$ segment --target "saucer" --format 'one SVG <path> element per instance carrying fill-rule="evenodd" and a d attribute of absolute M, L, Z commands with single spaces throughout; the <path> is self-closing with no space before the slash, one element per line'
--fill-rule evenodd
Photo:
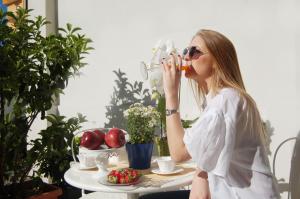
<path fill-rule="evenodd" d="M 151 172 L 159 175 L 168 175 L 175 174 L 179 173 L 183 171 L 183 169 L 181 168 L 176 167 L 173 171 L 167 172 L 163 172 L 159 170 L 161 169 L 158 168 L 152 169 Z"/>
<path fill-rule="evenodd" d="M 87 170 L 97 168 L 97 166 L 92 166 L 88 167 L 79 165 L 79 168 L 77 169 L 83 170 Z"/>
<path fill-rule="evenodd" d="M 81 163 L 76 162 L 72 162 L 71 164 L 71 168 L 73 168 L 77 170 L 87 170 L 97 168 L 97 166 L 89 167 L 85 167 L 81 165 L 79 164 Z"/>

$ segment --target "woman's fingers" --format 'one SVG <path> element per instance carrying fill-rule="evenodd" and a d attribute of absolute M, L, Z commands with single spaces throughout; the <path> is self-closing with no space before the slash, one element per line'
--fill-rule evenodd
<path fill-rule="evenodd" d="M 182 64 L 182 59 L 180 55 L 176 56 L 175 54 L 171 53 L 169 57 L 167 58 L 169 59 L 163 59 L 161 65 L 162 63 L 163 68 L 165 72 L 172 72 L 173 74 L 178 73 L 182 72 L 181 71 L 180 68 Z"/>
<path fill-rule="evenodd" d="M 164 72 L 169 71 L 169 67 L 166 59 L 164 59 L 162 60 L 162 64 L 164 71 Z"/>
<path fill-rule="evenodd" d="M 177 69 L 176 63 L 176 59 L 177 59 L 173 53 L 171 53 L 169 57 L 170 57 L 169 60 L 171 67 L 171 69 L 169 69 L 173 72 L 176 72 L 176 67 Z"/>
<path fill-rule="evenodd" d="M 181 70 L 182 62 L 182 58 L 179 54 L 178 57 L 178 66 L 179 64 L 178 68 L 181 72 L 180 68 Z"/>

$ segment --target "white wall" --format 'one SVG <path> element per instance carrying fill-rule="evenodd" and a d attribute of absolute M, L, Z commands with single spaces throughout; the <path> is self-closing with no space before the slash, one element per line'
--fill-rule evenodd
<path fill-rule="evenodd" d="M 174 40 L 178 48 L 182 48 L 188 45 L 192 35 L 200 28 L 207 28 L 216 30 L 226 35 L 232 40 L 236 47 L 242 72 L 247 89 L 256 101 L 264 119 L 269 120 L 274 128 L 271 146 L 272 152 L 281 141 L 288 137 L 295 136 L 300 129 L 298 119 L 300 107 L 300 56 L 296 56 L 300 54 L 300 15 L 296 13 L 300 8 L 300 2 L 295 0 L 267 0 L 263 1 L 257 0 L 204 1 L 196 0 L 182 1 L 166 0 L 162 1 L 158 0 L 147 1 L 135 0 L 124 1 L 120 0 L 101 1 L 59 0 L 59 23 L 61 27 L 69 22 L 82 28 L 84 33 L 93 40 L 94 51 L 87 57 L 88 66 L 82 70 L 83 76 L 70 81 L 69 85 L 61 99 L 60 112 L 65 115 L 74 116 L 77 112 L 84 113 L 90 122 L 85 127 L 103 126 L 105 119 L 105 106 L 109 104 L 116 76 L 111 72 L 120 68 L 127 73 L 130 80 L 142 80 L 139 71 L 139 61 L 150 59 L 151 49 L 157 40 L 161 38 L 169 38 Z M 287 146 L 281 150 L 277 164 L 277 176 L 287 179 L 289 172 L 291 147 Z M 193 103 L 188 102 L 192 99 L 192 95 L 183 82 L 182 111 L 184 116 L 192 117 L 197 114 Z M 44 7 L 40 7 L 40 0 L 29 0 L 29 6 L 43 11 Z"/>

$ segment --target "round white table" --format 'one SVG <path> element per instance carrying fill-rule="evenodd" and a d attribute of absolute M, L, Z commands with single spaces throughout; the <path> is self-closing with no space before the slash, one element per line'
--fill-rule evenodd
<path fill-rule="evenodd" d="M 194 172 L 195 164 L 190 161 L 176 165 L 184 170 L 184 171 L 178 174 L 161 176 L 154 174 L 150 172 L 151 168 L 145 172 L 144 173 L 143 180 L 139 183 L 135 185 L 125 186 L 112 186 L 100 184 L 97 177 L 97 169 L 91 170 L 80 170 L 77 163 L 72 166 L 64 175 L 66 182 L 75 187 L 82 189 L 84 194 L 84 190 L 99 192 L 116 193 L 127 193 L 127 198 L 134 199 L 138 198 L 139 194 L 141 193 L 160 192 L 164 191 L 177 190 L 182 187 L 187 186 L 191 184 Z M 157 165 L 152 164 L 152 168 L 155 168 Z"/>

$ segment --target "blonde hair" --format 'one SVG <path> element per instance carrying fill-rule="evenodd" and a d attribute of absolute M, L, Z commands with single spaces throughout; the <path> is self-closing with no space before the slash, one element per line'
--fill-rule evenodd
<path fill-rule="evenodd" d="M 234 88 L 246 101 L 247 105 L 246 108 L 248 120 L 244 127 L 249 126 L 251 129 L 251 134 L 265 143 L 266 137 L 263 124 L 258 110 L 255 102 L 252 98 L 246 91 L 245 87 L 240 70 L 237 55 L 234 46 L 230 40 L 220 33 L 212 30 L 207 30 L 203 29 L 203 30 L 198 31 L 194 37 L 198 36 L 202 38 L 210 54 L 214 59 L 216 64 L 213 68 L 211 91 L 213 95 L 216 95 L 221 88 L 228 87 Z M 204 88 L 195 81 L 191 79 L 191 83 L 194 94 L 199 105 L 203 103 L 205 99 L 205 95 Z M 254 129 L 257 125 L 258 129 L 256 128 Z"/>

